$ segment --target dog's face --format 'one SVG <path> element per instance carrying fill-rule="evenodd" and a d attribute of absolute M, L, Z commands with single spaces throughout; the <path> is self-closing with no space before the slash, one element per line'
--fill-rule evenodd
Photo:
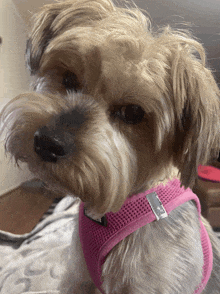
<path fill-rule="evenodd" d="M 1 116 L 3 128 L 7 130 L 6 149 L 18 160 L 27 162 L 31 170 L 48 184 L 50 188 L 77 195 L 100 215 L 106 212 L 119 210 L 128 195 L 142 191 L 165 178 L 170 178 L 173 166 L 178 169 L 182 183 L 187 187 L 193 185 L 199 164 L 206 163 L 209 158 L 217 157 L 219 149 L 219 90 L 210 71 L 204 65 L 205 56 L 202 46 L 187 35 L 173 31 L 168 27 L 156 34 L 151 31 L 148 19 L 137 9 L 130 12 L 125 9 L 116 8 L 109 0 L 71 0 L 45 6 L 37 16 L 31 36 L 27 43 L 27 63 L 34 80 L 33 85 L 35 92 L 20 95 L 7 105 Z"/>

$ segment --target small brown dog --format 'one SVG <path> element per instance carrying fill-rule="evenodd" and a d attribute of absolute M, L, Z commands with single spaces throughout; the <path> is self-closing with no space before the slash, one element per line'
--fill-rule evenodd
<path fill-rule="evenodd" d="M 24 161 L 28 163 L 30 170 L 46 183 L 51 190 L 78 196 L 84 203 L 88 215 L 96 220 L 112 213 L 117 213 L 130 196 L 157 187 L 161 182 L 166 189 L 166 184 L 177 177 L 185 188 L 193 187 L 197 174 L 197 165 L 206 163 L 217 156 L 220 148 L 220 92 L 211 72 L 205 65 L 205 53 L 203 47 L 189 33 L 172 30 L 169 26 L 155 33 L 151 28 L 149 19 L 137 8 L 130 9 L 117 7 L 109 0 L 68 0 L 46 5 L 36 17 L 32 33 L 27 44 L 27 63 L 34 79 L 33 84 L 34 92 L 19 95 L 4 108 L 1 114 L 2 133 L 6 134 L 6 150 L 12 154 L 17 162 Z M 220 245 L 207 221 L 202 219 L 211 240 L 214 261 L 211 276 L 206 286 L 201 284 L 199 292 L 195 292 L 202 279 L 204 262 L 198 211 L 193 201 L 189 201 L 172 210 L 167 217 L 147 224 L 139 228 L 117 244 L 108 254 L 102 267 L 102 276 L 103 282 L 100 290 L 106 294 L 142 294 L 190 294 L 194 293 L 213 294 L 220 294 Z M 61 293 L 92 293 L 96 289 L 83 290 L 82 283 L 91 280 L 83 255 L 77 230 L 73 233 L 72 255 L 75 259 L 70 259 L 65 278 L 61 286 Z M 163 208 L 160 202 L 158 208 Z"/>

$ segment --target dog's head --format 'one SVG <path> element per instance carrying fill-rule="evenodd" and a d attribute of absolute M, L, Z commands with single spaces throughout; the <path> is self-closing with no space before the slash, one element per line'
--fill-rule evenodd
<path fill-rule="evenodd" d="M 136 8 L 132 9 L 118 8 L 109 0 L 70 0 L 45 6 L 36 17 L 32 33 L 27 43 L 27 63 L 34 80 L 33 85 L 35 92 L 20 95 L 7 105 L 1 115 L 3 129 L 8 129 L 6 144 L 6 148 L 16 159 L 28 162 L 30 169 L 51 186 L 79 196 L 99 213 L 118 210 L 128 195 L 145 190 L 162 180 L 170 178 L 172 167 L 177 168 L 183 185 L 192 187 L 197 175 L 197 167 L 218 156 L 219 148 L 220 109 L 219 90 L 211 72 L 205 65 L 205 53 L 203 47 L 187 33 L 172 30 L 169 26 L 157 32 L 152 31 L 149 19 Z"/>

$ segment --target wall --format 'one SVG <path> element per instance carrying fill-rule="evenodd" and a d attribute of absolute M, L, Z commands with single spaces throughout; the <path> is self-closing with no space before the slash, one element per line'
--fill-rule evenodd
<path fill-rule="evenodd" d="M 27 28 L 24 22 L 21 18 L 14 4 L 11 0 L 0 0 L 0 35 L 2 38 L 3 42 L 0 46 L 0 109 L 11 99 L 20 93 L 28 91 L 29 87 L 29 73 L 26 71 L 24 57 L 27 35 Z M 21 170 L 15 167 L 14 163 L 5 157 L 4 146 L 3 142 L 0 142 L 0 195 L 14 188 L 24 181 L 33 177 L 29 172 L 25 165 L 21 165 L 22 169 Z"/>

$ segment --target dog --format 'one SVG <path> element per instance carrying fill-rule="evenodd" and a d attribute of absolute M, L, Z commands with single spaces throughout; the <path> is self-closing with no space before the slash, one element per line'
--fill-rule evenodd
<path fill-rule="evenodd" d="M 208 222 L 201 216 L 198 198 L 191 192 L 197 177 L 197 169 L 200 164 L 205 164 L 218 157 L 220 142 L 220 92 L 211 70 L 207 67 L 204 47 L 187 31 L 175 30 L 168 26 L 153 31 L 149 16 L 135 6 L 120 7 L 109 0 L 67 0 L 45 5 L 35 17 L 33 29 L 27 42 L 26 59 L 32 78 L 32 91 L 19 95 L 5 106 L 1 113 L 1 134 L 5 139 L 5 148 L 14 158 L 17 163 L 26 162 L 29 168 L 39 179 L 43 180 L 47 188 L 55 193 L 77 196 L 80 200 L 79 228 L 74 229 L 68 265 L 60 286 L 60 293 L 151 294 L 190 294 L 195 293 L 220 294 L 220 244 Z M 125 236 L 119 238 L 112 248 L 97 258 L 97 264 L 91 266 L 88 241 L 93 247 L 93 235 L 99 242 L 103 235 L 89 232 L 94 228 L 105 234 L 111 225 L 110 218 L 115 218 L 123 210 L 122 215 L 135 217 L 141 213 L 141 206 L 148 210 L 151 221 L 143 223 Z M 168 199 L 172 191 L 180 191 L 179 205 L 170 211 L 168 205 L 160 199 L 160 193 L 168 192 Z M 206 259 L 200 232 L 204 232 L 208 253 Z M 129 213 L 123 207 L 130 204 Z M 97 265 L 102 275 L 97 277 Z M 135 226 L 140 222 L 132 220 Z M 80 232 L 80 227 L 88 232 Z M 118 222 L 124 221 L 123 216 Z"/>

